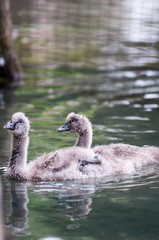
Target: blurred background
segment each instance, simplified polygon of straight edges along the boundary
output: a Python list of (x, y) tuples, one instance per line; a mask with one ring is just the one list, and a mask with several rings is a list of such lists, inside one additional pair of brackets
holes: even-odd
[[(92, 145), (123, 142), (140, 146), (147, 145), (159, 146), (159, 130), (158, 126), (159, 112), (159, 1), (135, 0), (75, 0), (13, 0), (0, 0), (0, 117), (0, 173), (4, 197), (4, 220), (11, 231), (13, 239), (18, 236), (25, 235), (25, 239), (43, 239), (47, 236), (61, 236), (61, 239), (89, 239), (105, 239), (111, 237), (110, 239), (157, 239), (158, 233), (158, 185), (159, 179), (158, 170), (152, 174), (145, 172), (130, 181), (120, 183), (120, 178), (109, 185), (96, 186), (97, 194), (88, 191), (88, 196), (85, 189), (94, 188), (87, 183), (82, 189), (80, 184), (75, 184), (74, 191), (70, 193), (71, 183), (58, 185), (37, 184), (28, 187), (24, 184), (10, 186), (11, 182), (5, 179), (4, 175), (10, 154), (10, 136), (2, 127), (11, 117), (14, 112), (24, 111), (31, 121), (30, 141), (28, 162), (45, 152), (73, 145), (77, 136), (69, 133), (56, 133), (56, 128), (64, 124), (67, 114), (73, 111), (77, 113), (83, 113), (92, 121), (94, 134)], [(29, 198), (29, 216), (23, 227), (14, 227), (22, 220), (26, 220), (26, 216), (20, 216), (20, 221), (16, 215), (12, 216), (10, 212), (10, 205), (16, 202), (14, 191), (23, 200), (26, 208)], [(72, 216), (69, 209), (80, 219), (81, 208), (77, 214), (75, 210), (79, 202), (79, 195), (86, 206), (87, 214), (91, 211), (90, 218), (85, 217), (82, 224), (79, 219), (72, 226)], [(52, 216), (46, 217), (45, 212), (50, 213), (51, 208), (56, 220), (52, 229)], [(120, 211), (117, 217), (114, 206)], [(123, 211), (126, 203), (127, 209), (132, 211)], [(92, 229), (92, 221), (95, 226), (99, 226)], [(68, 206), (71, 200), (73, 207)], [(26, 196), (26, 188), (28, 188), (28, 196)], [(153, 228), (149, 228), (149, 224), (153, 224)], [(81, 224), (85, 231), (81, 231)], [(95, 203), (92, 207), (92, 198)], [(41, 194), (39, 199), (37, 192)], [(13, 200), (9, 200), (12, 194)], [(108, 216), (108, 222), (104, 216)], [(47, 209), (45, 202), (49, 205)], [(63, 218), (63, 225), (60, 223)], [(44, 222), (46, 232), (43, 227)], [(107, 224), (108, 229), (104, 229)], [(65, 237), (61, 233), (65, 233)]]
[(82, 0), (76, 2), (67, 0), (52, 1), (42, 0), (37, 1), (33, 0), (21, 1), (16, 0), (11, 2), (11, 11), (13, 26), (12, 34), (20, 60), (24, 66), (37, 66), (50, 69), (63, 65), (69, 67), (102, 70), (115, 70), (123, 68), (129, 68), (140, 69), (144, 67), (145, 69), (149, 68), (158, 69), (158, 57), (159, 45), (158, 41), (159, 31), (158, 25), (159, 21), (159, 4), (157, 0), (151, 2), (142, 0), (136, 1), (130, 1), (126, 0), (118, 1), (101, 0), (97, 1), (93, 0), (82, 1)]
[[(158, 57), (159, 45), (158, 41), (159, 31), (158, 25), (159, 19), (159, 2), (155, 0), (151, 3), (145, 0), (133, 1), (126, 0), (118, 1), (101, 0), (97, 1), (93, 0), (83, 1), (61, 1), (41, 0), (35, 1), (27, 0), (16, 0), (10, 2), (10, 11), (12, 23), (12, 37), (16, 51), (23, 69), (24, 77), (31, 71), (34, 75), (43, 75), (42, 78), (45, 82), (46, 74), (44, 68), (47, 72), (52, 71), (52, 76), (56, 67), (68, 67), (67, 71), (73, 71), (82, 70), (91, 73), (91, 70), (101, 71), (134, 70), (138, 71), (147, 70), (158, 70)], [(2, 58), (0, 63), (4, 64)]]

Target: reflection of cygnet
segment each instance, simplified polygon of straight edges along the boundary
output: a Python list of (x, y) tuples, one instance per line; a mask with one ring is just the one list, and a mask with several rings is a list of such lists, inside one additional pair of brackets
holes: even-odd
[(92, 209), (91, 210), (92, 199), (90, 198), (86, 199), (88, 198), (81, 198), (83, 199), (79, 198), (75, 198), (77, 199), (68, 199), (67, 202), (67, 207), (68, 211), (67, 216), (68, 216), (73, 220), (83, 218), (87, 216)]
[[(78, 219), (82, 218), (89, 214), (89, 213), (92, 209), (91, 208), (92, 200), (90, 196), (95, 193), (95, 188), (94, 181), (93, 179), (93, 183), (88, 180), (87, 181), (73, 182), (72, 181), (62, 182), (59, 186), (58, 182), (51, 185), (51, 189), (53, 188), (57, 198), (59, 199), (61, 204), (66, 206), (67, 212), (66, 210), (66, 215), (70, 217), (71, 220)], [(44, 190), (44, 186), (42, 189)]]
[[(94, 151), (95, 157), (91, 159), (92, 158), (85, 158), (80, 159), (78, 169), (85, 174), (91, 175), (93, 176), (98, 177), (112, 175), (125, 174), (129, 174), (133, 173), (138, 170), (143, 169), (141, 168), (150, 164), (157, 163), (159, 162), (159, 148), (155, 147), (140, 147), (127, 144), (118, 144), (114, 144), (97, 146), (92, 149)], [(56, 131), (69, 131), (73, 133), (77, 133), (78, 137), (77, 141), (75, 145), (76, 146), (87, 148), (91, 145), (92, 139), (92, 129), (90, 121), (83, 115), (71, 113), (66, 117), (66, 124)], [(91, 170), (91, 174), (90, 173)]]
[(27, 192), (27, 188), (25, 183), (13, 183), (15, 182), (11, 183), (11, 188), (12, 206), (11, 222), (16, 231), (18, 231), (19, 228), (19, 235), (21, 231), (22, 236), (25, 233), (22, 231), (28, 227), (28, 211), (27, 206), (29, 199), (28, 201)]

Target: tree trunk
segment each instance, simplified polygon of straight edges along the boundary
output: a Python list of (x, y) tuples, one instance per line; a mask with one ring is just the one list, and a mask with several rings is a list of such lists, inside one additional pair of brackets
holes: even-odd
[(14, 49), (12, 38), (12, 26), (10, 12), (10, 4), (9, 0), (0, 0), (0, 48), (2, 56), (3, 57), (5, 62), (4, 61), (3, 72), (6, 79), (7, 80), (0, 80), (0, 87), (4, 87), (8, 86), (17, 87), (19, 84), (22, 77), (22, 73), (19, 61)]

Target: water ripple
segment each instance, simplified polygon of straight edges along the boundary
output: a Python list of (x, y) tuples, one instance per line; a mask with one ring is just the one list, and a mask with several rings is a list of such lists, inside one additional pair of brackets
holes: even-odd
[(158, 188), (159, 178), (159, 166), (157, 165), (149, 166), (137, 172), (136, 174), (132, 175), (122, 175), (105, 177), (96, 179), (78, 180), (71, 181), (51, 182), (41, 182), (34, 184), (34, 191), (38, 193), (54, 193), (52, 194), (58, 197), (72, 197), (83, 196), (93, 194), (97, 191), (98, 192), (104, 189), (113, 189), (119, 191), (127, 191), (132, 189), (133, 188), (139, 187), (147, 185), (150, 185), (151, 188)]

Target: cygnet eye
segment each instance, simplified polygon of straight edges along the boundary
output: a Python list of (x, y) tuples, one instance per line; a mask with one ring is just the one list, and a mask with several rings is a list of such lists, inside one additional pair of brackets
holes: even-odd
[(21, 119), (17, 122), (22, 123), (23, 123), (22, 119)]
[(71, 122), (77, 122), (78, 120), (74, 118), (74, 120), (73, 118)]

